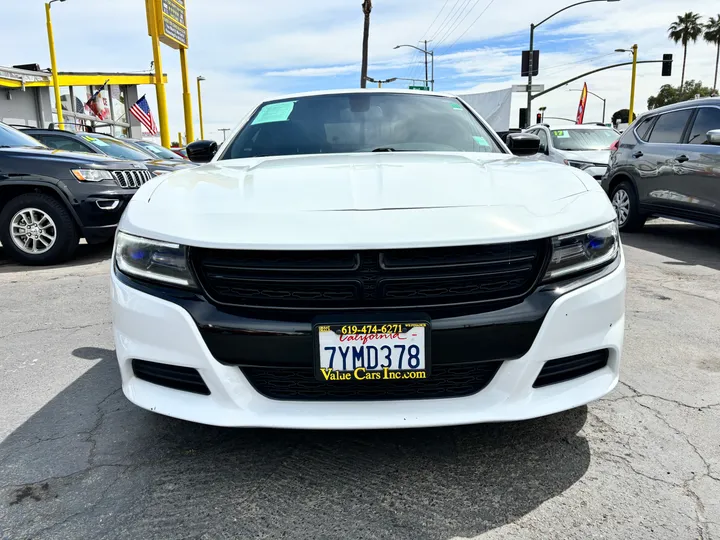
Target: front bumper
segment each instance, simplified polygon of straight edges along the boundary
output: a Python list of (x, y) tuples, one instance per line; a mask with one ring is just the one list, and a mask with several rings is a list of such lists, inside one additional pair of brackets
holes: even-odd
[[(151, 411), (186, 420), (220, 426), (331, 429), (422, 427), (519, 420), (546, 415), (583, 405), (604, 396), (617, 385), (624, 332), (625, 294), (625, 266), (622, 258), (618, 267), (605, 277), (560, 296), (550, 306), (530, 347), (521, 357), (505, 361), (487, 387), (469, 397), (398, 401), (281, 401), (267, 398), (256, 391), (237, 366), (220, 363), (211, 353), (196, 322), (187, 310), (176, 303), (146, 293), (125, 283), (113, 272), (112, 287), (114, 334), (124, 393), (130, 401)], [(210, 390), (210, 395), (199, 395), (159, 386), (137, 378), (133, 373), (132, 359), (196, 368)], [(533, 384), (546, 361), (590, 352), (599, 349), (609, 349), (608, 365), (583, 377), (540, 388), (533, 388)]]

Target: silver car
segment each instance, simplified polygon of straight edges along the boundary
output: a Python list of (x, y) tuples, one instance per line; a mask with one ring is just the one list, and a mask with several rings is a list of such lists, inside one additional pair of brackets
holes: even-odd
[(546, 124), (538, 124), (525, 130), (540, 137), (540, 151), (533, 158), (539, 160), (561, 163), (581, 169), (600, 181), (606, 172), (608, 167), (611, 145), (618, 140), (620, 133), (614, 129), (605, 126), (588, 124), (553, 126)]

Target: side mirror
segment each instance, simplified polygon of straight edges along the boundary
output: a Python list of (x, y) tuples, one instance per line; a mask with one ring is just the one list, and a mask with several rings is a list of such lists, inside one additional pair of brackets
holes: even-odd
[(210, 162), (218, 150), (218, 146), (216, 142), (211, 140), (200, 140), (188, 144), (186, 148), (188, 159), (193, 162), (200, 163), (205, 163)]
[(715, 129), (707, 132), (707, 143), (713, 145), (720, 145), (720, 129)]
[(510, 133), (507, 137), (507, 146), (514, 155), (521, 156), (528, 156), (537, 154), (540, 148), (540, 138), (535, 135), (527, 133)]

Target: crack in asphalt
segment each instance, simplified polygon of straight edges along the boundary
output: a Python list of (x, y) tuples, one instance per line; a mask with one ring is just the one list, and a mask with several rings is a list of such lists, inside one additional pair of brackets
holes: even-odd
[(11, 337), (33, 333), (47, 331), (74, 331), (86, 328), (97, 326), (107, 325), (111, 324), (111, 321), (105, 321), (101, 322), (84, 325), (81, 325), (69, 327), (48, 327), (29, 330), (17, 332), (9, 333), (11, 334), (0, 335), (0, 339), (5, 339)]
[(622, 381), (619, 381), (620, 384), (626, 387), (634, 393), (634, 395), (628, 396), (623, 396), (612, 399), (606, 399), (604, 398), (599, 401), (604, 402), (617, 402), (625, 400), (635, 400), (639, 398), (646, 397), (652, 398), (669, 403), (670, 403), (699, 412), (720, 407), (720, 403), (715, 403), (707, 405), (697, 406), (688, 404), (680, 401), (665, 397), (641, 392), (626, 382)]

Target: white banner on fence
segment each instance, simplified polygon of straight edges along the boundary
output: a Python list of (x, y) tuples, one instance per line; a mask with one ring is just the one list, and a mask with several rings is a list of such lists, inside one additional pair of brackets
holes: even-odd
[(456, 94), (461, 98), (488, 122), (495, 131), (509, 131), (511, 111), (512, 88), (508, 88), (500, 90), (487, 92), (460, 94)]

